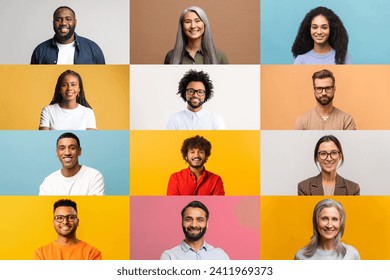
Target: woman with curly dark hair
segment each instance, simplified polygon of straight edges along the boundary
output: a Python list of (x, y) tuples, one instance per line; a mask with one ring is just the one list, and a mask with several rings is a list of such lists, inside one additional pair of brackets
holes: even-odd
[(293, 64), (350, 64), (351, 60), (348, 51), (348, 34), (340, 18), (331, 10), (325, 7), (317, 7), (308, 12), (301, 23), (292, 48), (292, 52), (295, 59)]

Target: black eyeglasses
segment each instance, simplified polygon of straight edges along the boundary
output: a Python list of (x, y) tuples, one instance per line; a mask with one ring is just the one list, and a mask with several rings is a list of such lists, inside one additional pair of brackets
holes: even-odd
[(335, 160), (339, 158), (341, 153), (340, 151), (332, 151), (328, 153), (329, 152), (323, 151), (321, 151), (317, 153), (320, 159), (322, 160), (326, 160), (330, 155), (331, 159)]
[(57, 223), (61, 223), (66, 219), (70, 222), (72, 222), (76, 220), (77, 219), (77, 215), (73, 214), (68, 214), (70, 215), (56, 215), (55, 214), (54, 219)]
[(324, 89), (326, 93), (331, 93), (333, 90), (334, 86), (328, 86), (326, 87), (314, 87), (314, 91), (317, 93), (319, 93), (319, 94), (323, 92)]
[(190, 95), (194, 95), (195, 93), (199, 95), (197, 96), (204, 96), (206, 92), (205, 90), (201, 89), (196, 90), (192, 88), (188, 88), (187, 90), (186, 88), (186, 93)]

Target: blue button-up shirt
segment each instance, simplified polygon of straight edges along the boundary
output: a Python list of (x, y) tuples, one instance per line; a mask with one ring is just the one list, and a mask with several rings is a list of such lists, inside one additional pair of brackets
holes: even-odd
[[(105, 64), (105, 61), (103, 53), (99, 46), (94, 42), (86, 38), (79, 36), (74, 32), (75, 39), (74, 43), (75, 45), (74, 64)], [(54, 37), (38, 45), (35, 49), (32, 55), (31, 60), (31, 64), (57, 64), (58, 58), (58, 54), (59, 50), (56, 43), (55, 36)]]

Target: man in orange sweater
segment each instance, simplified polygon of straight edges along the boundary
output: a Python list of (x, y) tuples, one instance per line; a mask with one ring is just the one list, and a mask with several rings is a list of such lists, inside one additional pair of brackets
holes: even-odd
[(39, 260), (101, 260), (101, 252), (97, 249), (76, 237), (76, 233), (79, 222), (77, 215), (77, 206), (74, 201), (67, 199), (61, 199), (54, 203), (54, 217), (53, 224), (58, 236), (56, 240), (36, 250), (34, 255), (34, 259)]

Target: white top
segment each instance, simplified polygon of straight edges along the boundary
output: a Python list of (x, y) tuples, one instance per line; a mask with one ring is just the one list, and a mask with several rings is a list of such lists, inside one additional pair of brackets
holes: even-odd
[(57, 42), (57, 44), (56, 42), (59, 51), (58, 54), (57, 64), (74, 64), (74, 60), (75, 46), (74, 42), (67, 44), (61, 44)]
[(184, 110), (176, 113), (170, 116), (166, 125), (166, 129), (175, 130), (213, 130), (226, 129), (224, 121), (222, 117), (214, 112), (210, 112), (202, 108), (199, 112), (192, 112), (187, 108)]
[(45, 178), (43, 182), (40, 186), (39, 195), (104, 195), (104, 179), (101, 173), (97, 170), (83, 165), (77, 174), (71, 177), (66, 177), (62, 175), (61, 170), (57, 170)]
[(74, 109), (64, 109), (60, 107), (58, 103), (54, 103), (56, 104), (46, 106), (41, 112), (40, 123), (39, 127), (48, 127), (52, 130), (85, 130), (88, 128), (96, 129), (96, 123), (95, 116), (93, 110), (80, 104)]

